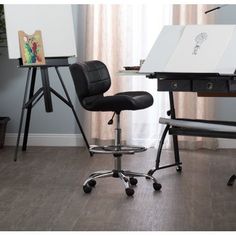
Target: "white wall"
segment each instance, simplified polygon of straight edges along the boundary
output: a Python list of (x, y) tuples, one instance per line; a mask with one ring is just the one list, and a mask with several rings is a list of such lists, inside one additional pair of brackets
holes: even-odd
[[(215, 98), (215, 103), (216, 101), (215, 108), (215, 118), (219, 120), (229, 120), (236, 121), (236, 97), (234, 98)], [(224, 7), (219, 10), (217, 10), (214, 12), (211, 13), (215, 15), (215, 23), (218, 24), (236, 24), (236, 5), (229, 5), (225, 7)], [(221, 139), (220, 138), (219, 147), (223, 147), (234, 148), (236, 147), (236, 141), (234, 140), (227, 140)]]
[[(7, 133), (17, 133), (25, 83), (26, 79), (26, 69), (21, 69), (17, 68), (17, 62), (13, 60), (8, 60), (7, 49), (0, 49), (0, 69), (1, 73), (0, 80), (0, 116), (9, 116), (11, 120), (8, 125)], [(52, 113), (46, 113), (42, 100), (33, 110), (32, 115), (32, 120), (30, 128), (30, 133), (42, 134), (60, 134), (64, 134), (69, 134), (72, 141), (79, 137), (80, 138), (80, 132), (76, 124), (73, 116), (69, 108), (56, 98), (53, 96), (54, 112)], [(78, 58), (82, 61), (85, 57), (85, 14), (83, 10), (84, 5), (73, 5), (73, 13), (78, 54)], [(216, 98), (215, 118), (221, 120), (236, 120), (236, 98)], [(214, 12), (217, 24), (236, 24), (236, 5), (231, 5)], [(85, 123), (84, 113), (79, 104), (75, 92), (73, 83), (68, 68), (62, 68), (61, 72), (72, 100), (79, 114), (82, 123)], [(57, 80), (55, 72), (51, 70), (50, 74), (52, 86), (60, 92), (62, 92), (61, 87)], [(235, 148), (236, 144), (235, 140), (220, 140), (220, 148), (222, 146)], [(37, 79), (37, 86), (41, 85), (41, 80), (39, 76)], [(6, 141), (14, 144), (14, 138)], [(46, 138), (45, 143), (49, 142)], [(55, 139), (55, 136), (51, 136)]]

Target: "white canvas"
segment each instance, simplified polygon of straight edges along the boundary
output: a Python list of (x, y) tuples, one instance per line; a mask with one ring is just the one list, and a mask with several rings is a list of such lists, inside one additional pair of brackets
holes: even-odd
[(234, 25), (190, 25), (185, 27), (185, 28), (177, 46), (166, 66), (164, 71), (173, 72), (214, 72), (228, 46), (233, 34), (235, 27)]
[(71, 5), (17, 5), (4, 5), (7, 32), (8, 52), (10, 59), (16, 59), (21, 57), (19, 47), (18, 31), (21, 30), (28, 34), (33, 34), (37, 30), (41, 30), (44, 49), (45, 57), (61, 57), (76, 56), (77, 53), (75, 41), (75, 37), (72, 13)]

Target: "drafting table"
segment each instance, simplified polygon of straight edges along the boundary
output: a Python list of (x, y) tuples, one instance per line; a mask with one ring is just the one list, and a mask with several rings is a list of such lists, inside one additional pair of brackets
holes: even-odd
[[(141, 73), (149, 73), (148, 77), (151, 79), (157, 79), (157, 91), (169, 91), (170, 109), (167, 113), (171, 120), (160, 119), (160, 121), (166, 125), (160, 141), (157, 155), (155, 168), (149, 171), (150, 176), (157, 170), (173, 166), (177, 166), (177, 171), (181, 171), (181, 164), (179, 154), (178, 139), (178, 135), (227, 138), (236, 138), (236, 122), (201, 120), (180, 119), (176, 118), (173, 92), (195, 92), (205, 96), (236, 96), (236, 77), (235, 73), (236, 65), (236, 25), (189, 25), (185, 26), (166, 26), (165, 25), (140, 70)], [(173, 164), (159, 167), (162, 148), (167, 132), (174, 137), (173, 138), (175, 161)], [(227, 185), (232, 185), (235, 179), (235, 175), (233, 175)], [(223, 130), (229, 126), (233, 127), (235, 132), (228, 132), (230, 128)]]
[[(236, 122), (230, 121), (204, 120), (179, 119), (176, 117), (174, 101), (173, 92), (194, 92), (201, 93), (205, 96), (236, 96), (236, 75), (221, 75), (214, 73), (164, 73), (154, 73), (147, 76), (152, 79), (157, 79), (157, 90), (162, 91), (169, 92), (170, 110), (166, 112), (170, 118), (174, 120), (181, 121), (197, 123), (214, 124), (218, 127), (223, 126), (234, 127), (232, 128), (236, 129)], [(182, 171), (181, 164), (179, 154), (178, 139), (178, 135), (189, 136), (214, 137), (223, 138), (236, 139), (236, 131), (231, 132), (227, 131), (217, 131), (209, 129), (194, 128), (181, 126), (174, 126), (169, 123), (165, 123), (166, 125), (164, 130), (160, 141), (156, 159), (156, 163), (155, 168), (149, 171), (151, 175), (157, 170), (166, 168), (174, 166), (177, 166), (177, 171)], [(175, 161), (173, 164), (162, 166), (160, 166), (160, 162), (162, 147), (167, 133), (173, 136), (174, 151)], [(233, 175), (228, 182), (228, 185), (232, 185), (235, 179), (235, 175)]]

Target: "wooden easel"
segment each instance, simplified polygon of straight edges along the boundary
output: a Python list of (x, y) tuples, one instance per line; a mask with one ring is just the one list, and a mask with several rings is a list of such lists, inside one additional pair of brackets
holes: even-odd
[[(68, 106), (72, 109), (73, 114), (79, 127), (87, 148), (89, 151), (89, 145), (86, 137), (80, 122), (70, 98), (65, 86), (58, 68), (61, 67), (68, 67), (69, 65), (67, 56), (62, 58), (46, 58), (46, 65), (37, 65), (23, 66), (20, 58), (19, 63), (19, 68), (28, 68), (27, 77), (23, 101), (21, 114), (16, 146), (15, 150), (14, 161), (17, 161), (17, 157), (20, 139), (21, 132), (23, 123), (25, 110), (27, 110), (24, 132), (23, 141), (22, 151), (26, 151), (27, 147), (28, 136), (32, 109), (43, 96), (45, 107), (46, 112), (53, 112), (53, 109), (51, 95), (52, 93)], [(52, 88), (50, 86), (48, 69), (51, 67), (54, 67), (64, 91), (67, 98), (65, 98)], [(37, 69), (39, 69), (41, 73), (42, 87), (35, 92), (34, 92)], [(27, 98), (27, 93), (28, 95), (28, 101)]]

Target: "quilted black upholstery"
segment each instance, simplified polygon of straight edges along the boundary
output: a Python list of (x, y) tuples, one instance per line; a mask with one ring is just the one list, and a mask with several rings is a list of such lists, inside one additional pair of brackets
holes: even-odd
[(93, 111), (112, 111), (118, 114), (123, 110), (137, 110), (147, 108), (153, 104), (153, 99), (152, 95), (147, 92), (143, 91), (136, 91), (124, 92), (116, 94), (112, 96), (104, 96), (104, 93), (109, 89), (111, 85), (111, 81), (109, 73), (107, 68), (105, 64), (99, 61), (87, 61), (89, 62), (71, 64), (70, 68), (71, 74), (73, 79), (77, 95), (79, 99), (81, 104), (86, 110)]

